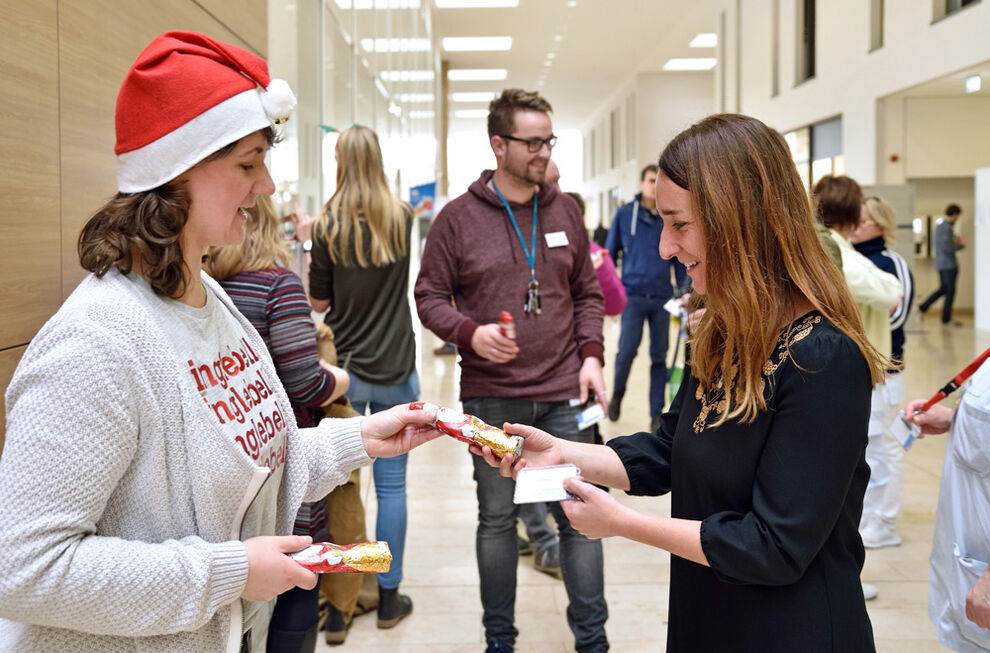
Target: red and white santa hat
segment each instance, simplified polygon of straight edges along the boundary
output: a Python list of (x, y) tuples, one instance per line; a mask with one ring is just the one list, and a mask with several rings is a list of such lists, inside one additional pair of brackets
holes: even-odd
[(270, 78), (266, 62), (261, 58), (241, 48), (192, 32), (168, 32), (157, 37), (148, 45), (128, 71), (118, 95), (116, 107), (116, 152), (118, 161), (118, 191), (126, 193), (145, 191), (162, 185), (225, 146), (256, 131), (287, 120), (296, 104), (295, 97), (285, 80)]

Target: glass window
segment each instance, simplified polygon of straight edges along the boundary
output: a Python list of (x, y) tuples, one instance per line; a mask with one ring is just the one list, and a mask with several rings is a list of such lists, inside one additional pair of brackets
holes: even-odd
[(815, 18), (816, 6), (815, 0), (797, 0), (797, 28), (796, 85), (815, 76), (815, 62), (816, 24)]
[(878, 49), (883, 46), (884, 38), (884, 0), (871, 0), (871, 8), (870, 25), (871, 29), (870, 42), (870, 51)]

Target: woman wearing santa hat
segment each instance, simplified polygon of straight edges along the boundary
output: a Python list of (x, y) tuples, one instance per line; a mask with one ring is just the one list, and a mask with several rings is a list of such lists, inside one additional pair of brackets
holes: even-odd
[(123, 80), (116, 107), (118, 194), (89, 218), (77, 242), (81, 265), (91, 272), (35, 337), (19, 364), (7, 393), (6, 443), (0, 465), (0, 642), (11, 650), (240, 651), (263, 642), (272, 598), (293, 587), (313, 588), (318, 578), (285, 555), (308, 546), (309, 537), (289, 535), (300, 502), (323, 497), (358, 466), (401, 453), (438, 435), (423, 412), (397, 408), (363, 418), (325, 421), (313, 429), (299, 429), (264, 342), (216, 283), (200, 270), (205, 247), (240, 242), (247, 208), (275, 189), (264, 162), (278, 123), (287, 119), (296, 102), (286, 82), (270, 79), (265, 61), (246, 51), (192, 32), (170, 32), (157, 37), (140, 55)]

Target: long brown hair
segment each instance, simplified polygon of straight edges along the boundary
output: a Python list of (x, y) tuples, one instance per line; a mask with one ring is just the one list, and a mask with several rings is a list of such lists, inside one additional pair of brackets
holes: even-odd
[[(380, 266), (396, 262), (407, 253), (406, 207), (390, 191), (385, 176), (382, 155), (377, 135), (372, 129), (362, 126), (353, 126), (343, 132), (336, 145), (337, 167), (337, 189), (326, 204), (315, 226), (315, 233), (326, 240), (332, 262), (350, 265), (352, 253), (359, 267)], [(370, 262), (366, 256), (364, 226), (370, 237)]]
[[(190, 272), (185, 263), (179, 237), (188, 219), (189, 198), (187, 193), (174, 180), (154, 189), (135, 193), (118, 193), (92, 215), (81, 230), (77, 243), (77, 250), (81, 267), (101, 278), (115, 265), (124, 274), (130, 273), (134, 265), (134, 254), (138, 254), (143, 265), (142, 272), (156, 293), (170, 297), (178, 297), (184, 292)], [(195, 165), (199, 165), (230, 155), (240, 140), (223, 147)], [(278, 139), (274, 128), (263, 129), (268, 146), (273, 145)]]
[(841, 273), (825, 253), (815, 231), (810, 202), (783, 137), (756, 119), (738, 114), (717, 114), (700, 121), (674, 138), (659, 157), (659, 170), (678, 186), (690, 192), (693, 212), (698, 216), (705, 237), (706, 311), (694, 336), (691, 369), (705, 391), (724, 379), (727, 388), (734, 384), (715, 424), (731, 419), (749, 422), (765, 409), (763, 367), (777, 345), (781, 328), (791, 320), (797, 299), (805, 296), (815, 309), (853, 340), (867, 361), (874, 384), (883, 379), (885, 367), (882, 355), (870, 345), (864, 334), (861, 317)]
[(204, 268), (214, 279), (221, 281), (241, 272), (267, 270), (280, 266), (290, 266), (292, 261), (291, 254), (279, 231), (280, 221), (271, 196), (257, 196), (254, 207), (247, 210), (248, 218), (244, 226), (245, 236), (240, 244), (209, 248)]

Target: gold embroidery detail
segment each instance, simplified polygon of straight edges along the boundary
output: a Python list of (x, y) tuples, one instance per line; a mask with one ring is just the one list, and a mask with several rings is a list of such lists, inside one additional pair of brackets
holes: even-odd
[[(717, 415), (728, 411), (729, 398), (735, 390), (738, 373), (738, 369), (735, 364), (730, 367), (730, 381), (728, 388), (724, 388), (721, 378), (708, 391), (704, 391), (700, 385), (696, 389), (695, 397), (701, 404), (698, 416), (693, 423), (693, 429), (696, 434), (704, 430), (708, 421), (708, 417), (714, 410)], [(775, 352), (764, 364), (761, 371), (764, 377), (770, 377), (789, 357), (789, 347), (802, 340), (808, 336), (816, 325), (821, 323), (821, 316), (816, 314), (808, 316), (791, 330), (789, 339), (782, 334)]]

